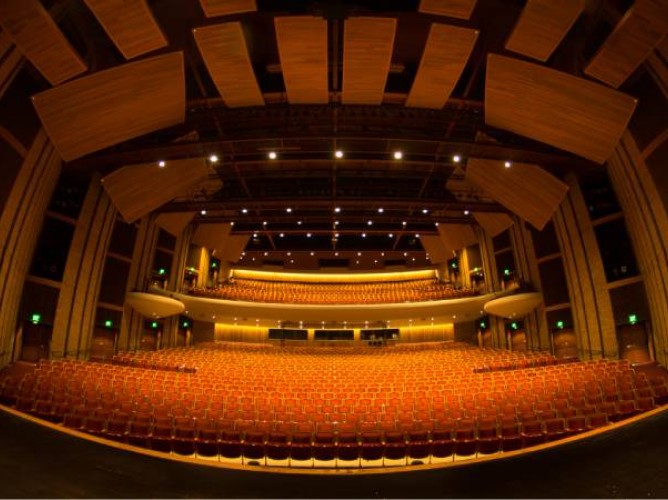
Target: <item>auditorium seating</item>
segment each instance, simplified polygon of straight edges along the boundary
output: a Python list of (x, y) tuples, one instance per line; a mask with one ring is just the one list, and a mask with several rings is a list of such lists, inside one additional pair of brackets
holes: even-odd
[(400, 281), (349, 283), (326, 283), (258, 280), (237, 278), (232, 281), (224, 283), (215, 288), (194, 288), (188, 292), (196, 296), (228, 300), (276, 303), (317, 304), (345, 304), (394, 303), (453, 299), (473, 296), (479, 293), (476, 289), (465, 288), (455, 289), (451, 283), (443, 283), (435, 279), (416, 279)]
[[(153, 352), (123, 353), (124, 360), (137, 359), (137, 363), (110, 364), (72, 360), (40, 361), (33, 371), (19, 377), (3, 377), (0, 381), (1, 403), (57, 424), (101, 437), (170, 454), (233, 463), (299, 467), (369, 467), (451, 462), (513, 451), (554, 441), (617, 422), (667, 403), (668, 388), (664, 377), (649, 378), (625, 361), (564, 362), (543, 353), (521, 353), (490, 349), (480, 349), (456, 343), (401, 344), (381, 349), (357, 347), (290, 347), (219, 342)], [(475, 371), (475, 366), (504, 366), (501, 370)], [(172, 369), (187, 366), (188, 372)]]

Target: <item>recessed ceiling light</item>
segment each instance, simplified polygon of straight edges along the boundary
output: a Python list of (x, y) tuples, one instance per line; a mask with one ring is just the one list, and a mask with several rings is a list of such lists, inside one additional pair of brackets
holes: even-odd
[(253, 233), (253, 238), (257, 238), (258, 237), (258, 233)]
[(372, 220), (368, 220), (367, 223), (368, 226), (372, 226), (373, 225), (373, 221)]
[(403, 255), (405, 257), (408, 255), (407, 252), (404, 252)]
[(207, 211), (203, 209), (200, 213), (202, 214), (200, 215), (206, 215)]
[(512, 166), (512, 162), (510, 161), (505, 161), (504, 163), (504, 167), (506, 168), (510, 168)]
[(268, 252), (264, 252), (264, 255), (265, 257), (269, 255), (269, 253)]
[(310, 255), (313, 256), (316, 254), (314, 252), (310, 252)]
[(420, 234), (418, 233), (416, 233), (415, 236), (415, 238), (420, 238)]
[(287, 256), (291, 256), (291, 252), (287, 252)]
[(435, 222), (434, 224), (437, 228), (439, 226), (439, 222)]
[(454, 155), (452, 159), (453, 159), (453, 162), (458, 163), (461, 161), (461, 156), (456, 154), (457, 155)]
[(381, 256), (384, 257), (385, 256), (385, 252), (381, 252)]
[(362, 254), (363, 253), (359, 252), (358, 251), (357, 256), (362, 256)]
[(213, 154), (211, 156), (210, 154), (209, 160), (210, 162), (215, 163), (219, 161), (219, 159), (217, 155)]
[(464, 215), (468, 215), (470, 214), (469, 210), (464, 210)]
[(290, 263), (294, 263), (294, 259), (292, 259), (291, 258)]
[(281, 238), (285, 237), (284, 236), (284, 233), (280, 233), (279, 236)]
[(339, 207), (335, 207), (334, 210), (335, 213), (339, 213), (341, 212), (341, 208)]
[(338, 226), (340, 222), (337, 220), (335, 222), (334, 220), (334, 225), (337, 226)]
[(339, 256), (339, 252), (335, 252), (335, 254), (334, 255), (338, 257)]
[(242, 214), (246, 214), (248, 213), (248, 209), (244, 208), (242, 208), (241, 212)]
[(275, 160), (277, 157), (277, 153), (274, 151), (270, 151), (268, 154), (268, 158), (271, 160)]
[(405, 226), (407, 225), (407, 222), (406, 221), (402, 221), (402, 225)]
[(395, 151), (393, 155), (394, 159), (397, 160), (401, 160), (403, 157), (403, 153), (400, 151)]
[(164, 168), (166, 166), (166, 162), (164, 160), (160, 160), (158, 163), (158, 165), (160, 168)]
[(292, 211), (292, 208), (288, 208), (290, 207), (286, 208), (286, 212), (289, 213), (293, 212)]
[(389, 233), (388, 236), (389, 238), (393, 238), (394, 236), (394, 234), (393, 233)]
[(424, 214), (427, 214), (428, 212), (428, 208), (427, 210), (426, 208), (422, 210), (423, 215)]
[(297, 220), (297, 225), (301, 226), (302, 225), (302, 221), (300, 219), (298, 222)]
[(384, 212), (384, 208), (380, 207), (382, 208), (378, 208), (378, 213), (382, 213)]
[(307, 233), (306, 236), (307, 238), (311, 238), (312, 237), (312, 233)]
[(268, 222), (267, 221), (263, 221), (262, 225), (263, 223), (263, 226), (266, 226)]
[(345, 153), (341, 150), (336, 150), (334, 154), (336, 158), (343, 158), (344, 154)]
[(366, 238), (367, 234), (366, 236), (366, 233), (362, 233), (361, 236), (362, 238)]
[(230, 226), (234, 226), (235, 222), (233, 221), (231, 221), (230, 224)]

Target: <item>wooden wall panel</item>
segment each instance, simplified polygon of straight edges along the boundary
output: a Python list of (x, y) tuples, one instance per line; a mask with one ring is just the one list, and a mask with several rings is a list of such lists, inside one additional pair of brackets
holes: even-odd
[(192, 242), (196, 244), (207, 248), (212, 251), (217, 251), (216, 253), (224, 252), (227, 246), (229, 240), (232, 227), (229, 223), (217, 223), (213, 224), (199, 224), (193, 233)]
[(451, 255), (448, 254), (442, 241), (440, 236), (427, 235), (423, 235), (420, 239), (423, 247), (429, 256), (431, 263), (436, 264), (447, 262)]
[(423, 13), (439, 15), (463, 19), (469, 19), (476, 4), (476, 0), (421, 0), (418, 11)]
[(551, 218), (568, 191), (568, 186), (549, 173), (536, 165), (521, 163), (513, 163), (512, 168), (505, 168), (503, 160), (493, 160), (470, 158), (467, 165), (466, 174), (466, 179), (478, 186), (507, 208), (539, 229), (542, 229)]
[(145, 0), (84, 0), (105, 30), (126, 59), (130, 59), (163, 47), (167, 46), (167, 41), (162, 33)]
[(255, 0), (200, 0), (200, 3), (204, 12), (207, 17), (215, 17), (242, 13), (256, 11), (257, 9)]
[(0, 31), (0, 99), (7, 89), (22, 66), (23, 58), (21, 53), (14, 43), (10, 35), (4, 31)]
[(416, 76), (406, 102), (406, 106), (437, 109), (441, 109), (445, 105), (461, 74), (465, 67), (478, 35), (476, 30), (439, 24), (432, 24), (427, 41)]
[(128, 166), (117, 170), (105, 177), (102, 181), (105, 189), (126, 222), (132, 223), (172, 199), (187, 186), (197, 183), (207, 176), (209, 172), (204, 158), (196, 158), (181, 160), (170, 160), (164, 168), (159, 168), (156, 162)]
[(241, 24), (237, 22), (232, 22), (194, 29), (193, 34), (208, 70), (218, 90), (226, 104), (231, 107), (260, 106), (264, 105), (264, 100), (252, 67)]
[(606, 83), (613, 87), (618, 88), (652, 52), (653, 48), (659, 44), (668, 32), (668, 0), (637, 0), (619, 22), (611, 34), (589, 63), (585, 69), (586, 74)]
[(47, 132), (63, 159), (69, 161), (138, 136), (180, 123), (185, 119), (185, 79), (182, 53), (176, 52), (125, 64), (84, 77), (38, 94), (33, 97), (33, 103)]
[(347, 104), (360, 104), (377, 105), (381, 104), (383, 97), (392, 55), (397, 20), (393, 18), (381, 18), (359, 17), (345, 20), (344, 35), (342, 103)]
[(488, 54), (486, 81), (485, 119), (487, 124), (538, 140), (602, 164), (608, 159), (622, 134), (635, 108), (636, 98), (583, 79), (535, 64), (494, 54)]
[(179, 237), (182, 232), (185, 228), (192, 220), (195, 215), (195, 212), (175, 212), (171, 213), (162, 213), (157, 216), (155, 221), (157, 225), (174, 236)]
[(558, 45), (566, 35), (584, 9), (585, 0), (528, 0), (504, 48), (544, 62), (549, 58)]
[(228, 262), (237, 262), (249, 241), (251, 235), (231, 235), (228, 240), (226, 247), (222, 255), (215, 255), (223, 261)]
[(472, 213), (476, 221), (491, 238), (501, 233), (513, 225), (513, 220), (509, 215), (502, 213), (481, 212), (477, 213)]
[(477, 237), (472, 227), (467, 224), (440, 224), (438, 227), (439, 236), (443, 244), (446, 254), (452, 254), (452, 252), (477, 243)]
[(0, 5), (0, 26), (12, 36), (16, 45), (25, 56), (52, 85), (56, 85), (83, 73), (87, 70), (87, 66), (73, 48), (48, 13), (39, 0), (1, 0)]
[(289, 103), (295, 104), (325, 104), (329, 103), (328, 80), (328, 52), (327, 21), (321, 18), (301, 16), (279, 17), (274, 19), (282, 72)]

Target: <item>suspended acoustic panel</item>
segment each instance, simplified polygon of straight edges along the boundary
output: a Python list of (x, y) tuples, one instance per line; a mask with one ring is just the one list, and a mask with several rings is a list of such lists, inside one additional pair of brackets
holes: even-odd
[(491, 238), (501, 233), (513, 225), (513, 221), (511, 217), (503, 213), (479, 212), (481, 213), (472, 213), (476, 221)]
[(256, 11), (257, 9), (255, 0), (199, 0), (206, 17), (215, 17), (242, 13)]
[(274, 19), (282, 72), (288, 99), (291, 104), (325, 104), (329, 103), (327, 57), (327, 21), (321, 18), (301, 16), (283, 17)]
[(156, 22), (145, 0), (84, 0), (111, 39), (126, 59), (130, 59), (166, 46), (167, 42)]
[(49, 136), (64, 160), (69, 161), (135, 137), (183, 122), (185, 115), (185, 82), (182, 52), (176, 52), (125, 64), (68, 82), (34, 96), (33, 103)]
[(477, 243), (477, 238), (473, 229), (469, 224), (440, 224), (438, 227), (439, 236), (443, 244), (446, 255), (452, 256), (452, 252)]
[(192, 241), (196, 244), (207, 248), (218, 253), (224, 251), (228, 244), (232, 227), (230, 223), (213, 223), (211, 224), (199, 224), (193, 234)]
[(568, 186), (552, 175), (536, 165), (524, 163), (513, 163), (511, 168), (506, 168), (503, 161), (497, 160), (470, 158), (467, 164), (466, 179), (481, 188), (501, 204), (540, 230), (551, 218), (568, 191)]
[(406, 102), (406, 106), (423, 108), (440, 109), (444, 106), (461, 75), (475, 43), (478, 33), (474, 30), (440, 24), (432, 24), (420, 64), (414, 81)]
[(359, 17), (346, 19), (344, 29), (343, 74), (342, 103), (347, 104), (359, 104), (378, 105), (382, 102), (392, 54), (397, 20), (393, 18)]
[(453, 256), (447, 253), (443, 242), (439, 236), (429, 235), (423, 235), (421, 238), (421, 242), (424, 249), (429, 256), (430, 261), (434, 264), (446, 262)]
[(83, 73), (87, 70), (87, 66), (73, 48), (39, 0), (0, 0), (0, 26), (11, 35), (17, 47), (35, 67), (52, 85), (56, 85)]
[(242, 253), (246, 247), (250, 238), (250, 235), (233, 235), (228, 238), (227, 244), (225, 248), (221, 254), (221, 260), (228, 262), (237, 262), (240, 258)]
[(476, 0), (421, 0), (418, 11), (423, 13), (439, 15), (463, 19), (469, 19), (476, 4)]
[(599, 84), (535, 64), (495, 54), (489, 54), (486, 68), (485, 115), (486, 124), (516, 133), (574, 153), (602, 164), (608, 159), (619, 140), (635, 108), (636, 100), (632, 97)]
[(544, 62), (548, 59), (556, 48), (566, 35), (584, 9), (585, 0), (528, 0), (504, 48)]
[(486, 313), (510, 319), (524, 317), (544, 301), (541, 293), (535, 292), (529, 293), (521, 293), (503, 297), (497, 298), (485, 303), (484, 310)]
[(179, 300), (168, 297), (150, 293), (138, 292), (128, 292), (126, 295), (126, 303), (132, 307), (138, 312), (144, 316), (152, 318), (160, 318), (182, 313), (185, 309), (184, 303)]
[(127, 166), (117, 170), (102, 179), (103, 185), (112, 201), (127, 223), (132, 223), (172, 199), (187, 186), (199, 182), (208, 175), (209, 171), (203, 158), (180, 160), (170, 160), (164, 168), (160, 168), (156, 162)]
[(157, 216), (155, 222), (161, 228), (174, 236), (178, 237), (185, 228), (190, 223), (196, 212), (174, 212), (172, 213), (162, 213)]
[(265, 102), (257, 82), (251, 63), (241, 24), (237, 22), (232, 22), (199, 28), (193, 30), (195, 39), (208, 70), (219, 92), (226, 104), (230, 107), (263, 106)]
[(585, 74), (595, 78), (613, 87), (618, 88), (631, 75), (668, 33), (668, 2), (664, 0), (637, 0), (629, 9), (589, 63), (585, 69)]

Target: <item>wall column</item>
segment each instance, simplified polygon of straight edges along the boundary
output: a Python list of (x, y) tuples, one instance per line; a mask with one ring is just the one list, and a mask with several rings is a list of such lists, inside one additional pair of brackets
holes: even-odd
[(61, 159), (43, 131), (39, 131), (18, 173), (6, 204), (0, 218), (0, 368), (11, 361), (18, 320), (18, 313), (25, 280), (29, 270), (46, 211), (61, 170)]
[(645, 288), (651, 317), (652, 331), (656, 360), (665, 366), (668, 362), (668, 217), (665, 206), (646, 165), (643, 157), (631, 135), (626, 131), (608, 163), (608, 173), (618, 199), (623, 210), (627, 228)]
[[(145, 291), (148, 285), (149, 275), (158, 236), (159, 228), (155, 223), (154, 217), (150, 215), (141, 219), (137, 233), (126, 291)], [(118, 350), (125, 351), (133, 351), (138, 349), (143, 329), (144, 317), (126, 304), (124, 310), (118, 344)]]
[[(192, 236), (192, 225), (189, 224), (180, 234), (177, 239), (174, 251), (168, 285), (168, 290), (172, 291), (181, 292), (184, 274), (188, 257), (189, 248)], [(164, 319), (163, 325), (162, 342), (162, 347), (172, 347), (176, 345), (179, 326), (179, 315), (174, 315)]]
[(555, 226), (562, 254), (571, 303), (580, 359), (618, 358), (618, 348), (612, 307), (602, 260), (594, 231), (584, 199), (576, 177), (570, 173), (566, 180), (569, 186), (568, 195), (562, 202), (554, 217)]
[[(485, 288), (487, 293), (500, 290), (500, 286), (492, 238), (479, 226), (475, 228), (478, 239), (485, 281)], [(497, 348), (509, 348), (505, 328), (505, 324), (503, 318), (493, 315), (489, 315), (489, 327), (492, 338), (493, 346)]]
[(88, 358), (96, 314), (97, 299), (99, 292), (106, 254), (116, 215), (116, 210), (100, 184), (100, 174), (95, 174), (92, 178), (78, 219), (67, 259), (54, 322), (50, 357), (55, 358)]
[[(516, 217), (510, 229), (510, 237), (518, 268), (519, 277), (525, 282), (530, 283), (538, 292), (542, 291), (542, 286), (532, 236), (523, 220)], [(528, 346), (530, 350), (550, 350), (550, 341), (544, 304), (540, 304), (537, 308), (528, 314), (524, 319), (527, 334)]]

